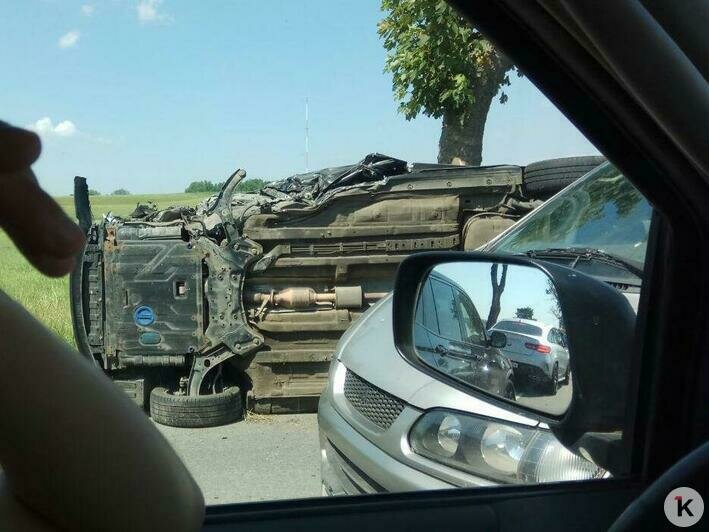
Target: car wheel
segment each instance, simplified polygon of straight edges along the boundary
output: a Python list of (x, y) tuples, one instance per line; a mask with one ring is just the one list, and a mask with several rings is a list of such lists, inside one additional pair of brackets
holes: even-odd
[(158, 423), (169, 426), (186, 428), (209, 427), (222, 425), (236, 421), (243, 416), (243, 408), (240, 387), (232, 386), (226, 388), (220, 393), (194, 396), (176, 395), (165, 388), (159, 387), (152, 390), (150, 397), (150, 413), (153, 420)]
[(562, 379), (562, 384), (567, 385), (569, 384), (570, 380), (570, 367), (568, 364), (566, 370), (564, 377), (563, 381)]
[(510, 382), (507, 385), (504, 396), (507, 399), (514, 401), (516, 401), (516, 394), (514, 386), (514, 384)]
[(550, 394), (554, 395), (558, 391), (559, 385), (559, 370), (558, 363), (555, 363), (552, 372), (550, 379), (547, 386), (547, 390)]
[(545, 160), (533, 163), (525, 167), (523, 178), (523, 187), (526, 195), (533, 198), (545, 199), (555, 194), (606, 160), (603, 156), (584, 156), (582, 157), (571, 157)]

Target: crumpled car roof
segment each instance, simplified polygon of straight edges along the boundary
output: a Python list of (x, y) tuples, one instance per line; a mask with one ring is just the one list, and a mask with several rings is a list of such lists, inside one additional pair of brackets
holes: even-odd
[(288, 195), (293, 199), (299, 201), (315, 200), (331, 189), (384, 179), (389, 176), (403, 174), (408, 172), (408, 163), (402, 160), (377, 153), (373, 153), (366, 156), (356, 164), (344, 166), (327, 168), (310, 172), (294, 175), (275, 182), (269, 183), (261, 189), (261, 193), (270, 195), (274, 192)]
[[(284, 202), (290, 205), (316, 205), (320, 200), (341, 188), (379, 181), (391, 176), (409, 173), (409, 167), (407, 161), (377, 153), (370, 153), (356, 164), (327, 168), (293, 175), (277, 181), (269, 182), (257, 193), (233, 193), (224, 198), (234, 206), (258, 205)], [(238, 170), (224, 185), (220, 193), (207, 199), (195, 209), (187, 207), (172, 207), (160, 210), (153, 204), (139, 204), (128, 218), (132, 219), (155, 222), (166, 222), (198, 214), (210, 214), (225, 192), (227, 188), (233, 188), (246, 174)], [(235, 176), (239, 179), (232, 183)]]

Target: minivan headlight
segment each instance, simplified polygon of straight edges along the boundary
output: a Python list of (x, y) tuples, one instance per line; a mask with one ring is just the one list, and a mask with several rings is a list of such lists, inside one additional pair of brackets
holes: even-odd
[(602, 478), (606, 471), (580, 456), (569, 451), (547, 430), (533, 428), (442, 410), (435, 410), (425, 413), (416, 423), (409, 434), (409, 443), (415, 453), (457, 469), (485, 478), (507, 483), (535, 483)]

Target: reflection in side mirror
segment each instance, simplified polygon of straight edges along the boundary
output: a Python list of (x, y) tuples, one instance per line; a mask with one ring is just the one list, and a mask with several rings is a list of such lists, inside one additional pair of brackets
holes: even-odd
[(505, 348), (507, 343), (507, 336), (503, 333), (493, 329), (490, 333), (489, 338), (491, 347), (498, 348)]
[(419, 286), (413, 333), (416, 355), (430, 367), (471, 387), (552, 415), (562, 415), (568, 408), (572, 395), (570, 352), (566, 346), (565, 330), (560, 306), (552, 279), (541, 270), (532, 266), (491, 262), (461, 262), (438, 263)]

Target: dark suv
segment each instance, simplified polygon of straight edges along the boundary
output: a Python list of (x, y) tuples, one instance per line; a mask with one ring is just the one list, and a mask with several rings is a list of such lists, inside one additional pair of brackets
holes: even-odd
[(492, 393), (512, 400), (516, 399), (512, 364), (499, 348), (504, 348), (505, 341), (496, 347), (489, 341), (482, 321), (476, 308), (471, 299), (461, 287), (451, 279), (437, 272), (432, 272), (421, 288), (420, 304), (417, 308), (414, 342), (418, 353), (429, 365), (472, 385)]

